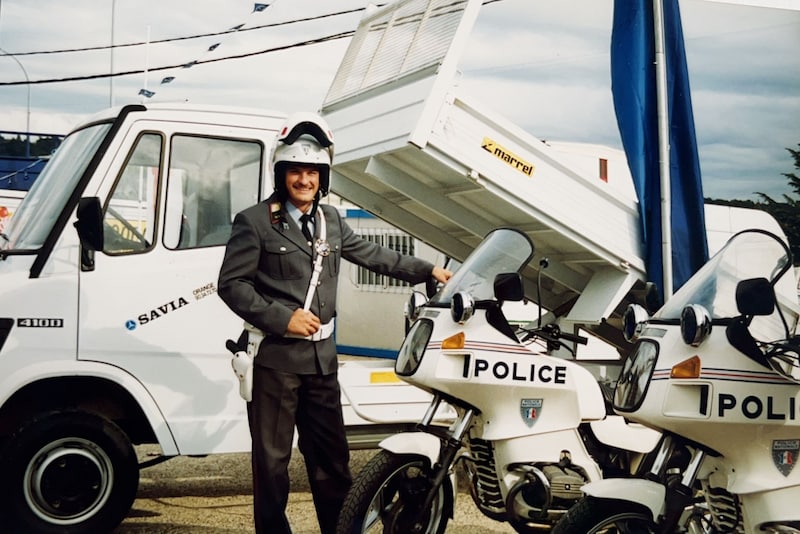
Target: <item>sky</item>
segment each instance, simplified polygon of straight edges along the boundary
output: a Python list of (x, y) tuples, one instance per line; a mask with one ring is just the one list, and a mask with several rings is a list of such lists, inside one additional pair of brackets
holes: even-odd
[[(275, 0), (263, 11), (254, 10), (255, 3), (241, 0), (69, 0), (0, 0), (0, 130), (65, 134), (82, 119), (106, 107), (140, 102), (188, 100), (197, 103), (258, 107), (282, 111), (317, 110), (321, 105), (350, 39), (334, 37), (356, 29), (367, 0)], [(753, 7), (707, 0), (680, 0), (705, 198), (757, 200), (756, 191), (778, 198), (791, 192), (783, 173), (796, 172), (788, 148), (798, 149), (800, 136), (800, 0), (760, 0), (782, 8)], [(540, 139), (598, 144), (621, 148), (611, 97), (609, 48), (613, 0), (499, 0), (483, 6), (460, 66), (462, 88), (486, 105)], [(244, 58), (196, 64), (184, 69), (181, 65), (238, 55)], [(333, 35), (328, 41), (304, 46), (289, 46)], [(139, 74), (100, 78), (106, 74), (146, 70)], [(87, 80), (34, 83), (75, 77), (95, 77)], [(44, 54), (38, 52), (87, 48), (96, 49)], [(142, 88), (156, 93), (148, 99), (138, 94)], [(175, 79), (166, 85), (159, 83), (168, 75)], [(1, 85), (30, 80), (30, 85)], [(220, 33), (242, 24), (238, 32)]]

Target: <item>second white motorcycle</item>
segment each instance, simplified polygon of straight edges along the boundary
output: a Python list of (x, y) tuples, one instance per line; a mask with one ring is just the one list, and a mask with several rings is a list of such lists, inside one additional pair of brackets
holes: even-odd
[[(637, 425), (629, 425), (619, 416), (607, 416), (606, 403), (596, 376), (573, 360), (548, 355), (552, 349), (586, 342), (586, 338), (563, 332), (554, 324), (530, 330), (514, 329), (504, 317), (502, 303), (524, 299), (520, 274), (533, 258), (533, 244), (523, 232), (504, 228), (491, 231), (438, 293), (420, 307), (400, 350), (394, 369), (398, 376), (434, 395), (428, 411), (417, 426), (418, 431), (393, 435), (381, 443), (381, 451), (358, 473), (340, 516), (338, 533), (443, 533), (454, 511), (456, 465), (461, 462), (473, 500), (483, 514), (500, 522), (508, 522), (517, 532), (543, 532), (580, 498), (582, 485), (608, 476), (630, 476), (644, 454), (654, 448), (661, 434)], [(438, 424), (436, 414), (444, 404), (455, 410), (456, 416), (449, 426)]]
[(738, 233), (650, 318), (634, 306), (626, 314), (626, 334), (637, 341), (620, 374), (614, 397), (614, 409), (628, 418), (664, 432), (663, 440), (638, 479), (596, 481), (584, 487), (586, 497), (568, 512), (553, 531), (563, 534), (622, 533), (694, 533), (777, 534), (800, 533), (800, 469), (795, 469), (800, 455), (800, 339), (797, 335), (799, 306), (790, 249), (779, 237), (759, 229)]

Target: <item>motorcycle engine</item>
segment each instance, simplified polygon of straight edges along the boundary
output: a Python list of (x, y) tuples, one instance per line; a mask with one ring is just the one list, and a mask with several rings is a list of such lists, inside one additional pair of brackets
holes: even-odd
[(581, 489), (588, 479), (580, 467), (563, 460), (559, 463), (534, 465), (526, 464), (515, 465), (512, 469), (523, 475), (509, 492), (506, 503), (506, 509), (513, 522), (538, 522), (553, 523), (578, 500), (582, 497)]
[(581, 488), (586, 481), (582, 475), (576, 471), (567, 467), (563, 468), (559, 466), (552, 466), (546, 466), (542, 469), (545, 475), (550, 482), (551, 492), (554, 501), (559, 500), (563, 500), (568, 501), (567, 506), (582, 497), (582, 493)]

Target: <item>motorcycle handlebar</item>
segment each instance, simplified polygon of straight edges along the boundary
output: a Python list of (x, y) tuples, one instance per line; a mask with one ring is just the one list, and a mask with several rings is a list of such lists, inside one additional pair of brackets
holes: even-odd
[(584, 345), (588, 345), (588, 338), (583, 336), (565, 333), (561, 332), (559, 335), (560, 338), (576, 343)]
[(588, 338), (583, 336), (562, 332), (558, 326), (552, 325), (548, 325), (544, 327), (527, 331), (524, 340), (530, 339), (532, 337), (537, 336), (549, 341), (556, 342), (564, 340), (579, 344), (586, 345), (588, 344)]

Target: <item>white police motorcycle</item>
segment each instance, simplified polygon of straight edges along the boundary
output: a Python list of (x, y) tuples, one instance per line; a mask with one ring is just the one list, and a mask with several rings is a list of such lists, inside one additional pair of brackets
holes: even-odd
[(770, 533), (800, 533), (800, 469), (795, 469), (800, 451), (800, 339), (797, 335), (798, 309), (797, 287), (789, 249), (777, 236), (761, 230), (749, 230), (737, 234), (651, 318), (633, 304), (625, 313), (626, 336), (639, 341), (625, 362), (616, 386), (613, 405), (617, 413), (663, 432), (665, 437), (640, 478), (629, 480), (602, 480), (583, 487), (586, 496), (564, 516), (552, 532), (581, 534), (637, 532)]
[[(433, 394), (431, 404), (414, 432), (396, 434), (382, 441), (380, 450), (358, 474), (344, 504), (337, 531), (342, 534), (372, 532), (403, 533), (443, 533), (454, 510), (456, 464), (461, 463), (474, 502), (484, 515), (501, 522), (509, 522), (518, 532), (541, 532), (549, 529), (564, 512), (581, 497), (581, 486), (606, 476), (629, 476), (638, 460), (655, 447), (661, 434), (639, 425), (628, 425), (620, 416), (607, 416), (606, 404), (596, 377), (589, 370), (570, 360), (548, 355), (551, 349), (577, 342), (586, 342), (586, 338), (561, 332), (555, 324), (527, 331), (513, 328), (504, 316), (502, 302), (523, 300), (521, 273), (533, 256), (533, 244), (524, 233), (506, 228), (491, 231), (432, 300), (413, 307), (417, 315), (400, 349), (395, 368), (398, 377)], [(449, 425), (437, 423), (437, 414), (446, 406), (457, 414)]]

